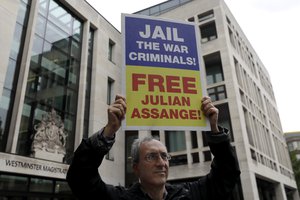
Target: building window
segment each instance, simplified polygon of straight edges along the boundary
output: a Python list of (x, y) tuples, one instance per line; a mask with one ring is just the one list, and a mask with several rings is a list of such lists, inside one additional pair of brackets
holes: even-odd
[(206, 76), (207, 82), (208, 85), (224, 81), (223, 71), (221, 59), (220, 52), (217, 52), (204, 56), (204, 60), (206, 72)]
[(236, 48), (234, 36), (232, 31), (230, 27), (228, 27), (229, 36), (231, 44), (234, 48)]
[(188, 18), (189, 23), (190, 22), (194, 22), (195, 21), (194, 17), (189, 17), (191, 18)]
[(198, 148), (197, 133), (196, 131), (192, 131), (190, 132), (191, 134), (191, 145), (193, 149), (196, 148)]
[(32, 192), (36, 192), (51, 193), (53, 190), (53, 181), (49, 179), (35, 178), (31, 178), (30, 180), (30, 184), (29, 191)]
[(158, 130), (152, 130), (151, 133), (152, 137), (157, 140), (160, 140), (160, 134)]
[(169, 152), (173, 152), (182, 151), (186, 150), (185, 133), (184, 131), (165, 131), (165, 139), (167, 148)]
[(115, 45), (115, 42), (111, 40), (109, 40), (108, 58), (111, 62), (113, 62), (113, 58)]
[(201, 22), (214, 17), (214, 11), (212, 10), (210, 10), (208, 11), (198, 15), (198, 21)]
[(200, 26), (201, 40), (202, 43), (207, 43), (205, 42), (211, 41), (217, 39), (217, 32), (215, 23), (214, 21), (209, 23), (208, 23)]
[(20, 6), (18, 11), (17, 20), (15, 24), (15, 28), (13, 36), (13, 39), (10, 51), (9, 59), (2, 93), (2, 96), (0, 96), (0, 152), (4, 152), (6, 148), (8, 135), (10, 126), (13, 107), (15, 95), (17, 88), (17, 79), (19, 75), (19, 71), (21, 62), (21, 60), (27, 27), (28, 19), (30, 8), (31, 0), (27, 1), (20, 1)]
[(228, 129), (230, 134), (231, 138), (230, 138), (233, 143), (234, 140), (232, 128), (230, 114), (229, 108), (227, 103), (224, 104), (216, 105), (216, 109), (217, 108), (219, 109), (219, 113), (218, 124), (223, 127)]
[(216, 101), (224, 99), (228, 98), (227, 97), (226, 92), (225, 85), (220, 85), (222, 86), (212, 87), (214, 88), (210, 88), (206, 91), (208, 91), (208, 95), (210, 96), (212, 101)]
[(107, 89), (107, 104), (110, 105), (112, 103), (113, 99), (113, 90), (114, 80), (109, 77), (108, 76)]
[[(62, 127), (67, 136), (65, 147), (65, 154), (63, 162), (69, 163), (74, 151), (74, 146), (78, 92), (80, 64), (81, 60), (82, 30), (82, 22), (61, 5), (54, 0), (40, 1), (38, 13), (38, 18), (34, 37), (25, 96), (20, 126), (16, 154), (27, 156), (31, 154), (31, 146), (33, 135), (36, 132), (35, 127), (42, 122), (44, 118), (50, 111), (54, 110), (61, 119), (63, 123)], [(54, 148), (53, 145), (48, 145), (47, 148)], [(42, 31), (44, 34), (40, 34)]]
[(12, 175), (0, 174), (0, 191), (26, 191), (27, 189), (28, 183), (29, 185), (28, 178), (24, 176), (16, 176)]
[(200, 162), (199, 155), (199, 154), (200, 153), (196, 152), (191, 154), (192, 158), (192, 162), (195, 163), (199, 163)]
[(68, 184), (66, 181), (37, 177), (21, 176), (6, 174), (0, 174), (0, 187), (1, 195), (0, 199), (50, 199), (55, 196), (55, 198), (60, 199), (75, 199), (75, 197), (73, 196)]
[(171, 166), (186, 165), (187, 163), (187, 156), (185, 153), (184, 155), (180, 155), (172, 156), (171, 160), (169, 161), (169, 165)]
[(206, 131), (202, 131), (202, 137), (203, 145), (204, 147), (208, 146), (207, 136), (206, 135)]

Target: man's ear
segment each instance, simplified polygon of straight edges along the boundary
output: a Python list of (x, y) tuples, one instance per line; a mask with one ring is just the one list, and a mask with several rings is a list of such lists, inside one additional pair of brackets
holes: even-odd
[(139, 172), (138, 164), (136, 163), (134, 163), (132, 167), (133, 170), (136, 176), (138, 176)]

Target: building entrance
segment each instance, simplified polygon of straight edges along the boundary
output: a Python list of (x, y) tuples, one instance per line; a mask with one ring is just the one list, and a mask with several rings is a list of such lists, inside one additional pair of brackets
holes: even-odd
[(45, 178), (38, 177), (26, 176), (15, 174), (0, 173), (0, 200), (63, 200), (61, 199), (68, 200), (75, 200), (68, 185), (66, 181), (64, 180)]

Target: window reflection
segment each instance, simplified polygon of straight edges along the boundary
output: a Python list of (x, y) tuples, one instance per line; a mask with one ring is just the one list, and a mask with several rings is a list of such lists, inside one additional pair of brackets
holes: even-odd
[(73, 144), (75, 129), (75, 115), (77, 106), (79, 68), (80, 66), (82, 23), (55, 1), (53, 0), (39, 0), (39, 7), (38, 16), (31, 55), (32, 55), (27, 83), (26, 91), (17, 148), (17, 153), (26, 156), (30, 155), (32, 138), (34, 131), (34, 126), (40, 123), (44, 115), (54, 108), (56, 113), (60, 116), (64, 124), (64, 130), (68, 136), (65, 148), (67, 153), (65, 160), (73, 153)]
[(28, 18), (30, 8), (31, 0), (24, 0), (20, 2), (20, 6), (17, 15), (17, 19), (15, 24), (15, 28), (12, 42), (10, 52), (9, 61), (6, 74), (2, 75), (5, 77), (5, 81), (1, 98), (0, 103), (0, 151), (5, 151), (7, 143), (7, 141), (11, 120), (12, 111), (13, 107), (15, 94), (17, 85), (17, 78), (19, 75), (19, 70), (21, 66), (21, 57), (23, 49), (24, 40), (27, 28)]
[(53, 190), (53, 184), (51, 180), (42, 179), (38, 178), (31, 178), (30, 185), (29, 191), (30, 190), (32, 192), (44, 192), (51, 193)]
[(0, 174), (0, 191), (6, 191), (4, 190), (13, 191), (26, 191), (27, 189), (28, 182), (28, 178), (26, 177), (20, 176), (6, 175), (2, 174), (1, 176)]
[(166, 145), (169, 152), (173, 152), (186, 150), (185, 133), (184, 131), (165, 131), (165, 133)]

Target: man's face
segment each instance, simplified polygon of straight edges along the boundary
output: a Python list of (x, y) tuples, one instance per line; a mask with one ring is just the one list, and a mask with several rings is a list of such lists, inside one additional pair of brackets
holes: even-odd
[[(139, 163), (135, 164), (134, 164), (133, 168), (136, 174), (139, 178), (142, 184), (143, 185), (147, 185), (160, 186), (165, 184), (167, 180), (168, 175), (169, 163), (168, 159), (166, 159), (165, 155), (168, 155), (166, 147), (159, 141), (155, 140), (150, 140), (152, 141), (142, 143), (140, 147)], [(164, 157), (165, 159), (162, 158)]]

